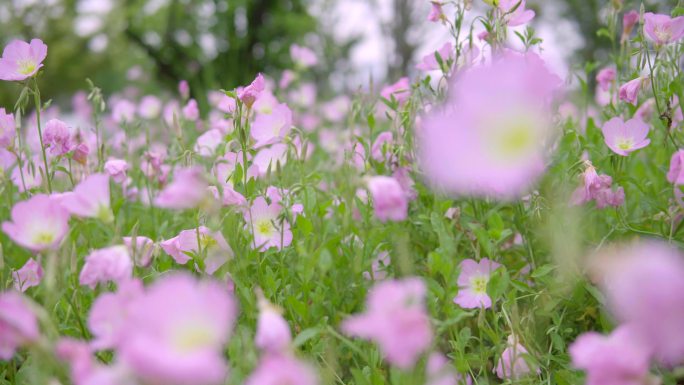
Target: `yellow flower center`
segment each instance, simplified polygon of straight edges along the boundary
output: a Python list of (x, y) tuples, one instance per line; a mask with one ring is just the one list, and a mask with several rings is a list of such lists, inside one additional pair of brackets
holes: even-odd
[(207, 249), (217, 244), (217, 242), (214, 238), (209, 235), (204, 234), (200, 234), (200, 244), (201, 248), (206, 250)]
[(25, 59), (17, 61), (18, 67), (18, 72), (23, 75), (29, 75), (33, 73), (36, 69), (36, 63), (31, 60), (27, 59)]
[(475, 292), (479, 294), (486, 294), (486, 291), (488, 282), (488, 278), (484, 276), (476, 276), (478, 277), (473, 277), (470, 282), (472, 290)]
[(179, 329), (176, 333), (173, 339), (175, 347), (179, 350), (185, 352), (190, 352), (197, 349), (209, 346), (214, 342), (216, 338), (207, 327), (198, 324), (196, 325), (188, 325)]
[(256, 232), (262, 235), (267, 237), (272, 235), (274, 231), (274, 229), (273, 225), (270, 220), (263, 220), (256, 222), (255, 226), (256, 228)]
[(47, 245), (52, 244), (55, 239), (55, 235), (53, 233), (46, 231), (41, 231), (37, 233), (36, 233), (33, 238), (33, 243), (37, 244), (38, 245)]
[(97, 214), (97, 218), (101, 220), (101, 221), (105, 223), (109, 223), (113, 221), (114, 217), (112, 212), (110, 208), (104, 205), (103, 205), (99, 207)]
[(671, 32), (665, 29), (656, 27), (654, 30), (654, 32), (660, 42), (668, 42), (671, 38)]
[(625, 151), (632, 149), (633, 145), (633, 141), (631, 139), (625, 138), (620, 140), (619, 140), (617, 144), (617, 147), (622, 150)]

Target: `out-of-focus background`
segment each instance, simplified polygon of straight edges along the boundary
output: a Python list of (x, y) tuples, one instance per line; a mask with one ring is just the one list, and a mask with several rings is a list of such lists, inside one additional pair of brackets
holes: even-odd
[[(107, 93), (119, 91), (131, 84), (147, 92), (173, 91), (180, 80), (187, 80), (201, 107), (206, 106), (206, 91), (213, 89), (230, 89), (249, 82), (257, 72), (264, 72), (277, 79), (282, 70), (292, 66), (288, 47), (294, 43), (312, 48), (319, 55), (319, 63), (311, 71), (322, 92), (327, 94), (396, 80), (400, 76), (413, 73), (415, 64), (424, 55), (440, 47), (449, 37), (445, 27), (425, 20), (430, 9), (430, 0), (0, 0), (0, 47), (15, 39), (41, 38), (48, 44), (49, 52), (40, 86), (45, 98), (66, 102), (75, 91), (86, 88), (85, 77), (90, 78)], [(623, 0), (528, 0), (526, 5), (538, 14), (531, 24), (543, 41), (544, 54), (555, 70), (565, 76), (575, 63), (605, 59), (609, 41), (596, 35), (610, 4), (619, 1), (625, 9), (637, 8), (641, 2)], [(12, 107), (20, 89), (18, 84), (2, 83), (0, 87), (0, 106)], [(676, 4), (676, 0), (644, 0), (647, 10), (670, 9)], [(484, 9), (487, 5), (481, 0), (472, 0), (472, 7)], [(484, 29), (477, 21), (470, 20), (466, 28)]]

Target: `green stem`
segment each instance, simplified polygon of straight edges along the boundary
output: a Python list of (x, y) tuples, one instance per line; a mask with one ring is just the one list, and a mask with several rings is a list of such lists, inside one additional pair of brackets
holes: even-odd
[(47, 181), (48, 191), (51, 195), (52, 191), (51, 178), (50, 171), (48, 165), (46, 153), (45, 148), (43, 141), (40, 116), (41, 106), (41, 101), (40, 92), (37, 83), (37, 81), (34, 77), (34, 87), (33, 91), (34, 97), (34, 102), (36, 109), (36, 118), (39, 137), (43, 161), (45, 169), (45, 176)]

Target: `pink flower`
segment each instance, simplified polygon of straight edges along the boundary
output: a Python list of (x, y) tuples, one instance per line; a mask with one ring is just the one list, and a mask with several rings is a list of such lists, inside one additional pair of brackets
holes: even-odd
[(60, 243), (67, 233), (69, 228), (68, 224), (69, 214), (60, 204), (43, 194), (38, 194), (27, 200), (15, 204), (11, 212), (12, 221), (6, 221), (2, 223), (2, 229), (12, 240), (20, 245), (33, 251), (42, 251), (48, 249), (57, 249)]
[(667, 15), (661, 14), (654, 14), (649, 12), (644, 14), (644, 32), (646, 37), (658, 45), (664, 45), (676, 42), (684, 36), (684, 17), (681, 16), (673, 18)]
[(111, 158), (105, 163), (104, 167), (104, 171), (111, 177), (113, 181), (120, 184), (124, 183), (127, 179), (127, 170), (129, 169), (129, 165), (126, 161), (121, 159)]
[(619, 99), (626, 102), (636, 106), (639, 92), (641, 88), (642, 84), (646, 78), (642, 77), (638, 77), (622, 85), (619, 89)]
[(454, 78), (451, 86), (449, 99), (443, 109), (431, 111), (425, 119), (417, 137), (419, 161), (429, 183), (435, 188), (455, 196), (487, 196), (505, 200), (515, 199), (525, 194), (544, 171), (549, 152), (549, 144), (554, 135), (550, 116), (549, 103), (561, 80), (548, 71), (543, 61), (533, 53), (522, 55), (508, 52), (491, 64), (474, 67)]
[(464, 378), (453, 370), (453, 368), (449, 363), (447, 359), (442, 353), (430, 353), (427, 363), (426, 368), (428, 380), (427, 385), (454, 385), (461, 384), (472, 385), (472, 380), (468, 375)]
[(89, 286), (92, 290), (96, 287), (98, 283), (105, 283), (111, 281), (120, 284), (132, 278), (133, 264), (125, 246), (118, 245), (92, 251), (85, 259), (85, 263), (79, 276), (79, 284)]
[(639, 21), (639, 12), (635, 10), (631, 10), (623, 15), (623, 28), (621, 40), (625, 42), (629, 39), (629, 35), (630, 35), (634, 27)]
[(609, 206), (618, 207), (624, 203), (624, 190), (619, 186), (616, 191), (612, 189), (612, 178), (607, 175), (598, 175), (595, 168), (587, 161), (587, 167), (582, 175), (582, 185), (573, 192), (571, 199), (571, 204), (578, 205), (586, 203), (595, 199), (597, 208), (601, 209)]
[(193, 99), (190, 99), (187, 104), (183, 107), (182, 111), (184, 118), (191, 121), (195, 121), (199, 119), (199, 110), (197, 102)]
[(651, 351), (641, 343), (637, 334), (628, 326), (621, 326), (608, 336), (603, 336), (594, 332), (583, 333), (570, 345), (569, 350), (573, 366), (587, 372), (586, 385), (636, 385), (648, 383)]
[(24, 296), (20, 293), (9, 291), (0, 294), (0, 359), (5, 360), (10, 360), (13, 356), (17, 348), (38, 340), (40, 336), (39, 326), (35, 315)]
[(437, 54), (446, 66), (449, 60), (453, 60), (454, 56), (454, 48), (451, 43), (447, 42), (438, 50), (427, 55), (423, 57), (422, 62), (415, 66), (418, 69), (424, 71), (440, 70), (441, 67), (437, 59)]
[(490, 308), (492, 304), (492, 300), (487, 293), (487, 287), (491, 274), (501, 265), (484, 257), (479, 263), (471, 259), (466, 259), (461, 262), (460, 267), (461, 271), (458, 278), (459, 291), (457, 295), (453, 302), (466, 309), (477, 308)]
[(436, 1), (431, 1), (431, 9), (429, 14), (428, 15), (427, 20), (433, 22), (437, 22), (443, 20), (445, 17), (443, 12), (442, 5), (440, 2)]
[(402, 369), (409, 369), (414, 365), (421, 354), (428, 349), (432, 341), (432, 333), (428, 316), (424, 305), (425, 285), (419, 278), (406, 278), (402, 280), (389, 280), (378, 283), (370, 290), (367, 301), (367, 309), (365, 313), (347, 318), (342, 325), (342, 329), (346, 334), (372, 340), (378, 344), (388, 362)]
[(77, 162), (82, 165), (86, 165), (88, 160), (88, 156), (90, 152), (90, 150), (87, 144), (85, 143), (79, 143), (75, 148), (72, 154), (72, 158)]
[(253, 82), (248, 86), (238, 91), (237, 95), (240, 100), (250, 109), (254, 103), (261, 93), (265, 88), (265, 81), (263, 76), (260, 72)]
[(141, 281), (136, 279), (121, 282), (116, 293), (105, 292), (99, 295), (94, 301), (89, 313), (87, 321), (88, 328), (94, 337), (89, 346), (96, 350), (111, 349), (120, 343), (122, 328), (128, 315), (130, 304), (143, 294), (143, 286)]
[(392, 177), (397, 180), (409, 200), (415, 200), (417, 197), (417, 192), (414, 187), (415, 184), (413, 180), (410, 175), (411, 170), (407, 167), (398, 167), (393, 171)]
[(407, 77), (403, 77), (395, 83), (384, 87), (381, 92), (381, 97), (390, 101), (394, 98), (400, 105), (404, 104), (410, 97), (411, 89), (410, 81)]
[(363, 273), (364, 278), (370, 280), (384, 280), (387, 276), (387, 269), (391, 262), (391, 260), (388, 252), (384, 251), (379, 253), (377, 257), (373, 261), (371, 266), (372, 276), (369, 272), (365, 271)]
[(609, 308), (617, 320), (630, 326), (642, 338), (644, 343), (651, 348), (655, 356), (660, 363), (673, 366), (684, 362), (684, 333), (681, 333), (681, 326), (684, 322), (684, 257), (680, 251), (664, 243), (653, 241), (647, 241), (620, 247), (616, 247), (592, 259), (595, 278), (604, 294)]
[(247, 204), (247, 200), (243, 195), (236, 191), (231, 187), (226, 185), (223, 189), (222, 200), (221, 199), (223, 206), (244, 206)]
[(162, 110), (162, 103), (159, 98), (153, 95), (145, 95), (140, 101), (138, 108), (138, 113), (142, 118), (147, 119), (153, 119), (159, 117)]
[(294, 44), (290, 46), (290, 54), (295, 65), (305, 68), (314, 66), (318, 64), (318, 59), (315, 54), (311, 49)]
[(112, 111), (112, 119), (117, 123), (130, 123), (134, 120), (137, 108), (135, 104), (126, 99), (122, 99), (117, 101), (113, 104)]
[(408, 210), (408, 198), (404, 190), (397, 180), (391, 177), (383, 176), (373, 176), (368, 179), (368, 189), (372, 198), (375, 215), (382, 223), (388, 220), (395, 221), (402, 221), (406, 219)]
[(180, 94), (182, 99), (188, 99), (190, 95), (190, 88), (188, 82), (185, 80), (181, 80), (178, 85), (178, 89), (179, 93)]
[(393, 137), (392, 132), (388, 131), (384, 131), (377, 136), (371, 148), (371, 154), (372, 158), (379, 162), (382, 162), (391, 159), (391, 146), (393, 142)]
[(144, 294), (138, 296), (128, 307), (128, 315), (121, 327), (122, 333), (117, 349), (119, 359), (146, 383), (177, 385), (193, 384), (198, 385), (206, 385), (222, 383), (226, 378), (227, 368), (222, 349), (228, 340), (236, 314), (236, 303), (223, 286), (214, 282), (197, 280), (188, 274), (177, 273), (163, 276), (149, 287)]
[(27, 162), (21, 167), (16, 167), (12, 170), (11, 177), (12, 182), (17, 188), (19, 192), (25, 192), (40, 187), (43, 181), (41, 171), (45, 167), (41, 167), (42, 162), (38, 160), (34, 160), (33, 165), (31, 162)]
[[(525, 357), (529, 355), (527, 349), (519, 343), (517, 337), (513, 335), (508, 337), (507, 346), (503, 352), (501, 357), (498, 362), (495, 371), (497, 376), (501, 379), (518, 379), (532, 372), (532, 369), (528, 364)], [(538, 367), (535, 372), (539, 373)]]
[(60, 204), (72, 214), (81, 217), (86, 217), (97, 218), (106, 223), (110, 222), (114, 219), (110, 203), (110, 194), (109, 177), (105, 174), (98, 173), (89, 176), (77, 185), (71, 193), (65, 193), (60, 200)]
[(35, 75), (43, 66), (42, 62), (47, 57), (47, 46), (39, 39), (32, 39), (29, 44), (23, 41), (15, 40), (11, 42), (4, 48), (2, 57), (0, 59), (0, 80), (11, 81), (22, 81)]
[(64, 155), (73, 150), (76, 146), (68, 126), (63, 121), (56, 119), (52, 119), (47, 122), (43, 135), (43, 143), (51, 155), (56, 156)]
[(292, 356), (285, 354), (268, 354), (260, 360), (259, 364), (253, 373), (245, 380), (245, 385), (281, 385), (286, 384), (309, 385), (318, 385), (318, 377), (316, 371), (307, 363), (299, 360)]
[(247, 224), (247, 228), (251, 228), (253, 238), (252, 247), (264, 252), (273, 246), (279, 250), (290, 245), (292, 241), (292, 234), (289, 223), (285, 220), (279, 220), (278, 218), (283, 208), (277, 203), (273, 203), (269, 205), (263, 197), (257, 197), (252, 203), (251, 208), (244, 210), (244, 219)]
[(207, 183), (202, 174), (201, 168), (197, 167), (189, 167), (180, 169), (175, 171), (173, 180), (169, 185), (164, 188), (154, 200), (154, 204), (159, 207), (178, 210), (191, 209), (196, 207), (204, 200), (207, 190)]
[(8, 148), (13, 146), (16, 132), (16, 126), (15, 122), (14, 115), (10, 113), (6, 113), (5, 108), (0, 108), (0, 148)]
[(286, 136), (292, 127), (292, 112), (285, 103), (276, 106), (270, 114), (257, 114), (251, 128), (250, 134), (256, 141), (253, 148), (258, 148), (267, 145), (279, 142)]
[(615, 68), (611, 67), (607, 67), (600, 70), (596, 76), (596, 80), (600, 87), (604, 91), (609, 91), (612, 85), (616, 78), (616, 72)]
[(40, 285), (43, 275), (43, 270), (40, 264), (31, 257), (24, 265), (22, 268), (12, 273), (15, 289), (24, 293), (28, 288)]
[(277, 354), (278, 353), (286, 352), (292, 341), (291, 331), (289, 325), (282, 315), (280, 310), (271, 304), (262, 296), (259, 297), (259, 316), (257, 322), (257, 327), (255, 339), (255, 345), (264, 352)]
[(161, 248), (175, 260), (178, 264), (185, 264), (193, 258), (198, 260), (204, 257), (205, 271), (208, 274), (212, 274), (222, 266), (227, 260), (233, 256), (233, 252), (220, 231), (213, 232), (205, 226), (201, 226), (195, 229), (182, 230), (176, 237), (160, 242)]
[(602, 128), (605, 143), (615, 153), (622, 156), (628, 156), (631, 152), (644, 147), (650, 143), (650, 139), (647, 138), (650, 128), (648, 125), (639, 119), (631, 119), (625, 122), (620, 117), (614, 117), (604, 124)]
[(209, 157), (213, 156), (215, 152), (218, 147), (223, 141), (223, 133), (219, 130), (214, 128), (207, 131), (198, 137), (195, 145), (194, 149), (200, 156)]
[[(504, 19), (509, 27), (512, 27), (526, 24), (532, 20), (535, 16), (535, 12), (532, 10), (526, 9), (526, 0), (500, 0), (498, 6), (499, 9), (505, 14)], [(517, 6), (517, 7), (513, 12), (512, 10)]]
[(284, 166), (287, 160), (287, 154), (288, 148), (286, 144), (278, 143), (266, 148), (262, 148), (254, 157), (252, 166), (248, 169), (248, 175), (252, 177), (261, 177), (266, 176), (269, 170), (274, 174), (277, 168), (277, 163), (280, 163), (281, 167)]
[(670, 167), (667, 176), (668, 181), (676, 185), (680, 185), (684, 184), (684, 149), (680, 149), (672, 155), (670, 163)]
[(150, 265), (156, 246), (153, 240), (147, 237), (138, 235), (134, 237), (123, 237), (123, 241), (126, 246), (136, 265), (142, 267), (146, 267)]

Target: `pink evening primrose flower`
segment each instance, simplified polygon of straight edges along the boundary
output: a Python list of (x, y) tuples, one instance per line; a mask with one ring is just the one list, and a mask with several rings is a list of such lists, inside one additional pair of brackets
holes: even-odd
[(613, 83), (616, 79), (616, 72), (615, 68), (611, 67), (601, 69), (596, 76), (596, 80), (600, 88), (604, 91), (609, 91)]
[[(519, 343), (518, 339), (515, 335), (510, 335), (507, 342), (507, 346), (504, 350), (497, 364), (495, 371), (496, 375), (501, 379), (517, 379), (529, 374), (534, 370), (527, 364), (526, 357), (530, 355), (525, 347)], [(535, 372), (540, 373), (538, 367)]]
[(422, 62), (415, 66), (418, 70), (427, 71), (440, 70), (441, 68), (439, 63), (437, 60), (437, 53), (441, 60), (445, 65), (449, 60), (453, 60), (454, 56), (454, 48), (451, 43), (447, 42), (438, 50), (427, 55), (423, 57)]
[(113, 221), (114, 217), (111, 209), (110, 198), (109, 176), (105, 174), (99, 173), (88, 176), (76, 186), (72, 192), (68, 192), (62, 195), (60, 199), (60, 204), (72, 214), (81, 217), (97, 218), (106, 223)]
[(407, 218), (408, 206), (408, 196), (397, 180), (392, 177), (384, 176), (373, 176), (368, 179), (368, 189), (372, 198), (375, 216), (382, 222), (389, 221), (402, 221)]
[(46, 57), (48, 48), (41, 39), (32, 39), (29, 44), (23, 41), (17, 40), (12, 41), (4, 48), (2, 56), (0, 59), (0, 80), (11, 81), (22, 81), (35, 75), (43, 65), (42, 63)]
[(12, 275), (15, 289), (24, 293), (28, 288), (40, 285), (43, 275), (43, 270), (39, 262), (31, 258), (24, 264), (24, 266), (18, 270), (13, 272)]
[(281, 141), (288, 133), (292, 127), (292, 112), (286, 104), (282, 103), (275, 106), (270, 114), (257, 114), (251, 127), (250, 135), (256, 140), (253, 148), (258, 148)]
[[(504, 18), (509, 28), (526, 24), (532, 20), (535, 16), (535, 12), (532, 10), (526, 9), (526, 0), (500, 0), (497, 7), (506, 15)], [(512, 10), (517, 6), (517, 7), (513, 12)]]
[(605, 143), (615, 153), (622, 156), (627, 156), (632, 152), (638, 149), (645, 147), (651, 142), (647, 137), (650, 129), (649, 125), (640, 120), (635, 118), (625, 121), (618, 117), (614, 117), (604, 124), (602, 128)]
[(40, 336), (39, 326), (35, 315), (24, 296), (22, 294), (12, 291), (0, 293), (0, 360), (10, 360), (13, 356), (17, 348), (38, 340)]
[(667, 15), (648, 12), (644, 14), (644, 32), (646, 37), (658, 45), (664, 45), (676, 42), (684, 36), (684, 17), (682, 16), (672, 18)]
[(426, 289), (423, 281), (418, 278), (407, 278), (400, 280), (389, 280), (378, 283), (370, 290), (367, 300), (367, 309), (365, 313), (352, 316), (343, 321), (342, 330), (349, 335), (371, 340), (378, 344), (388, 362), (402, 369), (408, 369), (414, 366), (420, 355), (428, 349), (433, 337), (428, 316), (425, 307), (424, 300)]
[(671, 183), (676, 185), (680, 185), (684, 184), (684, 149), (680, 149), (672, 155), (670, 163), (670, 167), (667, 176), (667, 180)]
[(69, 214), (60, 204), (44, 194), (38, 194), (25, 201), (15, 204), (11, 212), (11, 221), (2, 222), (2, 229), (13, 241), (30, 250), (38, 252), (48, 249), (57, 249), (60, 243), (67, 233), (69, 228), (68, 224)]
[(222, 144), (223, 140), (223, 133), (218, 129), (213, 128), (207, 131), (198, 137), (193, 150), (201, 156), (206, 157), (210, 157), (214, 155), (218, 146)]
[(403, 77), (395, 83), (384, 87), (381, 91), (381, 97), (390, 101), (394, 98), (401, 106), (409, 99), (411, 90), (411, 86), (408, 77)]
[(245, 385), (281, 385), (286, 384), (309, 385), (318, 385), (319, 383), (316, 371), (307, 363), (296, 358), (288, 354), (281, 353), (279, 354), (266, 354), (260, 361), (257, 367), (245, 381)]
[(126, 247), (122, 245), (118, 245), (92, 251), (85, 259), (85, 263), (79, 276), (79, 283), (94, 289), (98, 283), (114, 282), (120, 284), (131, 279), (133, 270), (133, 263)]
[(113, 158), (108, 159), (104, 166), (104, 171), (111, 177), (113, 181), (119, 184), (123, 184), (127, 179), (127, 171), (129, 168), (129, 164), (125, 160)]
[(533, 53), (521, 54), (507, 52), (490, 64), (473, 67), (453, 79), (448, 100), (442, 108), (433, 110), (425, 118), (417, 136), (419, 161), (429, 184), (434, 188), (454, 196), (487, 196), (507, 201), (524, 196), (544, 171), (550, 151), (550, 144), (556, 133), (552, 123), (549, 103), (561, 83), (560, 79), (549, 71), (540, 57)]
[(162, 104), (161, 100), (157, 97), (153, 95), (146, 95), (140, 100), (138, 108), (138, 115), (145, 119), (154, 119), (160, 116), (162, 109)]
[(442, 7), (442, 3), (438, 1), (431, 1), (431, 9), (429, 14), (428, 15), (427, 20), (431, 22), (438, 22), (444, 19), (445, 19), (445, 15), (444, 15)]
[(262, 74), (260, 72), (254, 80), (250, 85), (239, 90), (237, 94), (238, 98), (250, 109), (254, 103), (259, 96), (265, 89), (265, 80)]
[(91, 347), (96, 350), (111, 349), (120, 343), (122, 328), (125, 322), (131, 303), (139, 296), (143, 294), (143, 286), (141, 281), (137, 279), (131, 279), (120, 284), (115, 293), (108, 292), (104, 292), (97, 297), (91, 306), (87, 321), (88, 328), (94, 337), (90, 344)]
[(6, 113), (6, 111), (4, 108), (0, 108), (0, 148), (8, 148), (13, 146), (16, 133), (16, 126), (15, 122), (14, 115), (10, 113)]
[(612, 185), (612, 178), (608, 175), (599, 175), (594, 167), (589, 163), (581, 177), (583, 182), (573, 193), (571, 197), (571, 205), (578, 205), (584, 204), (595, 199), (597, 209), (602, 209), (606, 207), (618, 207), (624, 204), (625, 195), (623, 188), (618, 186), (614, 191)]
[(652, 350), (656, 359), (664, 365), (675, 366), (684, 362), (684, 333), (681, 333), (681, 326), (684, 322), (684, 255), (678, 250), (663, 242), (655, 241), (645, 241), (616, 247), (592, 259), (594, 278), (605, 295), (608, 307), (618, 321), (628, 325), (643, 339), (643, 343)]
[(180, 94), (182, 99), (188, 99), (190, 96), (190, 90), (189, 83), (185, 80), (181, 80), (178, 85), (178, 89), (179, 93)]
[(51, 119), (46, 124), (43, 134), (43, 142), (50, 154), (54, 156), (61, 156), (66, 154), (73, 150), (76, 146), (70, 130), (66, 123), (58, 119)]
[(636, 106), (638, 98), (638, 94), (642, 86), (642, 83), (648, 78), (642, 77), (638, 77), (622, 85), (619, 89), (619, 99), (626, 102)]
[(318, 59), (314, 51), (308, 48), (294, 44), (290, 46), (290, 54), (293, 61), (296, 65), (302, 68), (306, 68), (314, 66), (318, 64)]
[(248, 176), (253, 177), (261, 177), (266, 176), (269, 170), (273, 173), (277, 170), (277, 164), (279, 163), (281, 167), (285, 165), (287, 160), (288, 146), (282, 143), (277, 143), (269, 147), (260, 149), (258, 153), (254, 157), (252, 166), (248, 170)]
[(152, 260), (153, 254), (156, 248), (154, 241), (147, 237), (138, 235), (134, 237), (123, 237), (123, 241), (126, 246), (136, 265), (142, 267), (148, 267)]
[(651, 350), (642, 344), (639, 337), (628, 324), (615, 329), (609, 336), (604, 336), (594, 332), (583, 333), (570, 345), (569, 352), (574, 367), (584, 370), (587, 374), (586, 385), (644, 385), (648, 384)]
[(174, 174), (174, 178), (172, 182), (164, 188), (154, 200), (154, 205), (164, 208), (178, 210), (190, 209), (198, 206), (204, 199), (206, 195), (208, 185), (202, 174), (202, 169), (196, 166), (176, 170)]
[(145, 383), (176, 385), (211, 385), (225, 382), (227, 367), (223, 352), (236, 317), (236, 303), (222, 284), (210, 281), (200, 281), (188, 274), (176, 273), (163, 276), (148, 287), (144, 294), (137, 296), (128, 306), (128, 314), (121, 328), (121, 338), (116, 350), (119, 359), (135, 373)]
[(264, 352), (273, 354), (282, 353), (287, 351), (292, 341), (292, 337), (289, 325), (282, 315), (281, 310), (270, 303), (261, 294), (259, 297), (259, 316), (257, 322), (257, 327), (255, 339), (255, 345)]
[(632, 11), (626, 12), (623, 16), (623, 28), (621, 40), (622, 42), (626, 42), (628, 40), (631, 33), (634, 27), (639, 21), (639, 12), (635, 10), (630, 10)]
[(278, 217), (283, 209), (279, 203), (272, 203), (269, 205), (263, 197), (257, 197), (252, 203), (249, 209), (244, 209), (244, 219), (247, 224), (247, 228), (251, 228), (254, 240), (252, 244), (253, 248), (265, 251), (270, 248), (274, 247), (279, 250), (290, 245), (292, 241), (292, 234), (289, 223), (285, 220), (279, 221)]
[(195, 99), (190, 99), (187, 104), (183, 107), (182, 112), (184, 118), (190, 121), (195, 121), (199, 119), (199, 108), (197, 103)]
[(477, 308), (490, 308), (492, 304), (492, 300), (487, 293), (487, 286), (492, 273), (502, 265), (485, 258), (480, 261), (479, 263), (471, 259), (466, 259), (461, 262), (460, 267), (461, 271), (458, 278), (459, 291), (453, 302), (466, 309)]
[(204, 257), (205, 273), (212, 274), (222, 266), (227, 260), (233, 256), (233, 252), (220, 231), (212, 231), (203, 225), (195, 229), (190, 229), (181, 231), (178, 236), (160, 242), (159, 246), (179, 264), (185, 264), (192, 259), (192, 256), (198, 257)]

